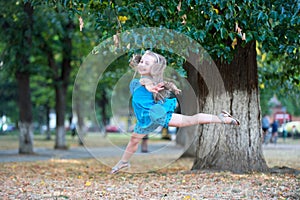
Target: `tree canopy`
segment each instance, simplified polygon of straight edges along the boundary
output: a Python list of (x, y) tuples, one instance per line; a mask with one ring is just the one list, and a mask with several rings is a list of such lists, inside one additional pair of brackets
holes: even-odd
[[(63, 30), (61, 25), (68, 16), (72, 17), (79, 29), (78, 19), (80, 15), (85, 23), (82, 32), (77, 31), (75, 34), (77, 38), (75, 44), (76, 51), (81, 51), (75, 61), (79, 67), (82, 58), (98, 43), (121, 32), (134, 28), (145, 27), (163, 27), (177, 31), (186, 35), (199, 42), (209, 53), (213, 58), (220, 59), (230, 62), (235, 51), (237, 42), (245, 44), (253, 40), (258, 42), (259, 77), (261, 90), (274, 89), (276, 94), (284, 94), (288, 90), (290, 94), (298, 94), (300, 86), (299, 47), (300, 40), (299, 36), (300, 22), (299, 15), (300, 3), (292, 0), (285, 1), (279, 0), (257, 1), (244, 0), (238, 1), (223, 1), (219, 0), (211, 1), (202, 0), (174, 1), (169, 0), (159, 1), (152, 1), (148, 0), (140, 2), (129, 0), (106, 0), (102, 1), (92, 0), (81, 1), (77, 0), (71, 1), (64, 0), (58, 1), (49, 0), (45, 1), (29, 0), (22, 1), (1, 2), (1, 25), (2, 29), (1, 36), (1, 62), (5, 64), (1, 68), (5, 68), (9, 75), (16, 68), (11, 66), (22, 67), (15, 58), (16, 51), (28, 55), (33, 68), (27, 68), (22, 70), (29, 70), (34, 74), (41, 74), (47, 63), (41, 53), (41, 40), (34, 40), (34, 48), (27, 50), (18, 51), (19, 46), (15, 44), (22, 44), (22, 39), (16, 33), (20, 27), (27, 19), (19, 6), (23, 3), (30, 2), (36, 10), (36, 22), (34, 30), (39, 30), (34, 34), (49, 38), (48, 42), (57, 50), (61, 47), (58, 40), (59, 35)], [(171, 58), (175, 66), (182, 66), (182, 60)], [(61, 16), (56, 16), (54, 11), (67, 11)], [(58, 62), (61, 56), (57, 55)]]
[[(276, 95), (285, 96), (286, 91), (290, 91), (290, 95), (295, 97), (299, 96), (300, 83), (299, 48), (300, 40), (299, 36), (300, 28), (300, 3), (296, 1), (269, 0), (267, 1), (224, 1), (220, 0), (210, 1), (199, 1), (195, 0), (183, 1), (147, 1), (139, 2), (127, 0), (128, 1), (88, 1), (78, 7), (86, 9), (76, 9), (76, 7), (71, 7), (79, 14), (85, 13), (86, 10), (93, 15), (96, 22), (95, 28), (101, 32), (100, 38), (103, 40), (117, 34), (117, 33), (139, 27), (163, 27), (177, 31), (186, 35), (192, 38), (201, 44), (209, 53), (213, 58), (230, 62), (235, 52), (237, 43), (240, 42), (244, 45), (253, 40), (257, 41), (257, 45), (260, 88), (263, 94), (267, 90), (273, 90)], [(177, 61), (176, 65), (182, 66), (182, 62)]]

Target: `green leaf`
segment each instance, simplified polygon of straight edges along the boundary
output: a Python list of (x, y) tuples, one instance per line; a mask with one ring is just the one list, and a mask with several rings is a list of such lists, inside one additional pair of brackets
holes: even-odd
[(204, 42), (204, 39), (206, 35), (206, 32), (204, 30), (200, 30), (195, 32), (194, 31), (193, 36), (197, 41)]
[(264, 15), (264, 13), (263, 12), (259, 12), (258, 16), (258, 20), (262, 20), (262, 19)]
[(228, 35), (227, 30), (225, 28), (221, 28), (220, 31), (222, 40), (223, 39), (227, 39)]

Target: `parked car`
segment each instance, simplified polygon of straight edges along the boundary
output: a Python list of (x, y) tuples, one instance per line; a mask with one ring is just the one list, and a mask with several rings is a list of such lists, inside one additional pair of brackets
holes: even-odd
[(293, 138), (300, 138), (300, 121), (291, 121), (293, 122), (288, 122), (286, 125), (286, 131), (290, 134), (291, 134)]
[(105, 127), (105, 131), (107, 132), (118, 133), (120, 132), (120, 128), (118, 126), (112, 125), (108, 125)]
[(2, 131), (3, 133), (7, 133), (15, 130), (16, 129), (15, 125), (11, 124), (3, 124), (2, 127)]

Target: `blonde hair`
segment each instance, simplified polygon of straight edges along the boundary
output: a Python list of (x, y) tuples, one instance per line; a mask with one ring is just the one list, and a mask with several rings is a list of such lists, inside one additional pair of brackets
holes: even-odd
[[(156, 62), (151, 66), (151, 72), (150, 70), (151, 80), (154, 86), (155, 85), (164, 82), (164, 70), (166, 69), (167, 63), (165, 57), (149, 50), (148, 50), (143, 54), (145, 55), (149, 55), (155, 58)], [(156, 101), (162, 101), (170, 95), (170, 91), (174, 90), (178, 89), (177, 88), (174, 83), (170, 82), (165, 82), (164, 89), (160, 91), (157, 93), (153, 93), (154, 99)], [(137, 67), (141, 59), (142, 55), (134, 55), (129, 64), (135, 71), (134, 78), (135, 76), (137, 71)]]
[(150, 74), (151, 74), (154, 84), (157, 84), (164, 81), (163, 77), (165, 68), (166, 68), (166, 58), (161, 55), (148, 50), (148, 51), (145, 52), (146, 55), (150, 55), (156, 59), (156, 62), (152, 65)]
[[(156, 84), (163, 81), (163, 74), (166, 67), (166, 59), (161, 55), (153, 52), (149, 50), (148, 50), (143, 54), (145, 55), (149, 55), (155, 58), (156, 60), (156, 61), (151, 67), (151, 71), (150, 73), (153, 79), (153, 80)], [(130, 61), (130, 64), (129, 64), (135, 71), (135, 72), (137, 71), (137, 67), (141, 59), (142, 55), (138, 55), (140, 54), (136, 55), (133, 55), (133, 57)]]

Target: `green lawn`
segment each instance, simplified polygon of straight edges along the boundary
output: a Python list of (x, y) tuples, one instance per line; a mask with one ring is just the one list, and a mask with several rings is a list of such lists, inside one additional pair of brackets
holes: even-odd
[[(89, 147), (98, 147), (111, 146), (111, 144), (113, 144), (119, 146), (123, 146), (127, 144), (130, 138), (130, 133), (108, 133), (106, 138), (102, 133), (88, 133), (84, 140), (84, 145), (85, 145)], [(17, 149), (18, 149), (19, 143), (19, 136), (17, 131), (2, 135), (0, 135), (0, 150)], [(55, 137), (54, 132), (51, 136), (51, 140), (46, 140), (46, 135), (36, 134), (34, 136), (34, 147), (37, 148), (53, 148), (55, 144)], [(68, 147), (75, 147), (79, 146), (78, 137), (73, 137), (68, 133), (67, 132), (66, 138), (66, 142)], [(157, 142), (161, 141), (160, 135), (156, 135), (158, 136), (152, 136), (150, 140), (150, 142)]]

